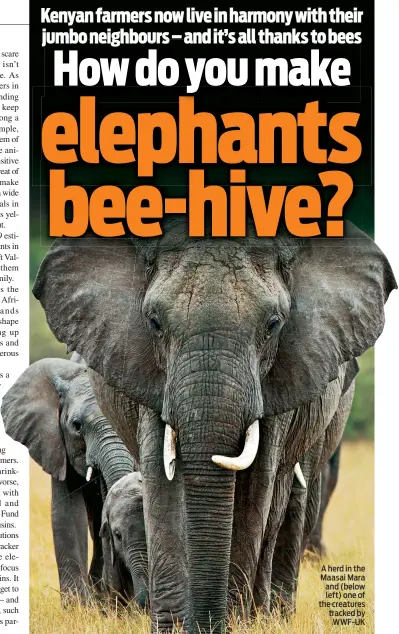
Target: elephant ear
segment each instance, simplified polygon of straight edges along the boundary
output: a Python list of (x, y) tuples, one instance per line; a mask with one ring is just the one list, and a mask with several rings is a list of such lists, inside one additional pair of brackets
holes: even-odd
[(43, 359), (32, 364), (18, 379), (2, 399), (1, 413), (6, 433), (15, 440), (21, 443), (27, 447), (32, 458), (42, 466), (43, 470), (58, 480), (66, 480), (67, 458), (62, 432), (59, 423), (60, 411), (60, 400), (57, 385), (68, 385), (73, 378), (86, 371), (82, 367), (72, 362), (60, 359)]
[(114, 545), (112, 532), (111, 532), (107, 515), (103, 510), (102, 524), (100, 530), (99, 535), (106, 543), (103, 542), (103, 546), (105, 558), (105, 562), (109, 559), (112, 567), (115, 567), (116, 559), (116, 555)]
[[(291, 265), (292, 285), (292, 306), (289, 319), (282, 330), (276, 359), (272, 368), (263, 381), (265, 414), (273, 414), (288, 411), (313, 400), (323, 393), (328, 383), (338, 377), (338, 367), (344, 362), (359, 356), (376, 342), (384, 327), (384, 304), (396, 284), (392, 270), (385, 256), (369, 237), (347, 221), (344, 238), (318, 238), (305, 240), (294, 261)], [(352, 377), (357, 372), (354, 364)]]
[(152, 343), (141, 313), (141, 304), (147, 282), (146, 275), (146, 264), (138, 246), (125, 239), (105, 239), (89, 235), (78, 239), (57, 239), (43, 261), (37, 276), (33, 292), (44, 308), (49, 325), (58, 340), (67, 344), (69, 350), (74, 350), (83, 357), (88, 366), (101, 375), (107, 384), (123, 392), (136, 402), (145, 404), (158, 412), (162, 409), (163, 377), (157, 368)]

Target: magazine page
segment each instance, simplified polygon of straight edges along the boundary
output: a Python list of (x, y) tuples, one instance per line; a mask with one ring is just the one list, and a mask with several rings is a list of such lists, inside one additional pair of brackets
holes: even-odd
[[(374, 448), (380, 418), (393, 416), (387, 405), (395, 389), (386, 379), (396, 335), (397, 312), (395, 251), (386, 221), (392, 172), (385, 170), (375, 119), (375, 87), (386, 75), (374, 71), (376, 18), (372, 3), (287, 3), (267, 5), (252, 2), (220, 7), (207, 3), (198, 6), (71, 3), (45, 7), (23, 1), (0, 11), (0, 279), (1, 299), (0, 384), (2, 431), (0, 441), (0, 632), (53, 633), (318, 634), (384, 632), (386, 627), (375, 627)], [(388, 518), (392, 504), (388, 470), (380, 482)], [(377, 595), (387, 582), (377, 560)]]

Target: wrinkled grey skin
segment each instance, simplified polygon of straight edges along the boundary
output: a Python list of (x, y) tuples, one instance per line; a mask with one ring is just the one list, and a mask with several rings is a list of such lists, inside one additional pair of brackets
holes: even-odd
[[(249, 611), (246, 588), (255, 589), (256, 573), (266, 560), (264, 538), (273, 499), (282, 477), (291, 478), (295, 463), (310, 450), (329, 427), (348, 383), (346, 363), (374, 344), (384, 325), (384, 304), (395, 283), (388, 261), (368, 237), (348, 223), (345, 239), (311, 239), (300, 241), (287, 236), (274, 239), (186, 239), (187, 227), (180, 221), (171, 224), (159, 240), (103, 239), (92, 237), (56, 240), (42, 264), (33, 291), (44, 307), (49, 325), (58, 339), (85, 356), (99, 404), (139, 463), (143, 476), (143, 502), (148, 545), (150, 604), (154, 631), (171, 629), (172, 617), (185, 621), (187, 632), (223, 632), (226, 620), (228, 592), (244, 594), (244, 609)], [(258, 418), (260, 422), (260, 446), (252, 467), (237, 473), (213, 464), (212, 455), (238, 456), (242, 450), (246, 430)], [(176, 472), (172, 483), (166, 479), (162, 458), (166, 422), (176, 431)], [(340, 437), (331, 440), (332, 452)]]
[[(93, 585), (99, 590), (103, 567), (102, 543), (99, 534), (101, 526), (102, 498), (106, 492), (120, 477), (134, 470), (135, 464), (132, 457), (102, 413), (94, 396), (86, 368), (74, 362), (60, 359), (42, 359), (29, 367), (4, 396), (1, 411), (6, 433), (27, 447), (31, 456), (52, 478), (52, 529), (62, 600), (65, 605), (76, 593), (83, 602), (89, 598), (88, 586)], [(88, 574), (87, 531), (89, 527), (93, 543), (93, 556)], [(87, 483), (85, 478), (88, 466), (94, 469), (92, 481)]]
[(315, 527), (311, 533), (306, 548), (310, 551), (321, 557), (326, 555), (326, 548), (323, 539), (323, 524), (325, 513), (333, 493), (337, 485), (340, 466), (340, 458), (342, 441), (336, 450), (329, 460), (325, 464), (322, 469), (321, 488), (321, 496), (320, 509)]
[[(355, 386), (353, 381), (341, 397), (337, 410), (324, 433), (300, 461), (301, 466), (307, 485), (305, 490), (294, 476), (291, 490), (284, 489), (284, 483), (280, 483), (280, 493), (276, 490), (273, 498), (268, 527), (266, 531), (265, 554), (272, 553), (272, 560), (266, 560), (263, 567), (258, 568), (258, 575), (255, 587), (255, 601), (258, 605), (267, 604), (271, 598), (273, 608), (276, 604), (289, 611), (295, 608), (297, 585), (300, 561), (320, 513), (321, 499), (321, 483), (324, 465), (342, 437), (352, 404)], [(277, 535), (270, 528), (270, 524), (282, 522)], [(268, 572), (271, 568), (271, 594), (269, 598)], [(283, 497), (289, 493), (288, 505)], [(266, 580), (262, 577), (262, 573), (266, 575)], [(285, 513), (280, 510), (285, 508)]]
[(140, 472), (136, 472), (127, 475), (116, 482), (108, 492), (103, 509), (100, 535), (102, 539), (104, 558), (104, 571), (103, 578), (108, 588), (116, 595), (128, 599), (134, 598), (140, 607), (144, 608), (148, 603), (148, 562), (143, 510), (142, 481)]

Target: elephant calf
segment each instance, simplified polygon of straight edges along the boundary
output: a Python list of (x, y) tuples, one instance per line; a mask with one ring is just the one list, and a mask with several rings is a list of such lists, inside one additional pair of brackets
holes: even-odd
[(123, 477), (110, 488), (103, 509), (101, 532), (104, 560), (104, 566), (103, 579), (112, 596), (117, 596), (125, 600), (133, 598), (142, 608), (148, 604), (148, 562), (143, 510), (142, 479), (140, 472), (134, 472)]
[[(54, 545), (59, 577), (61, 595), (63, 604), (76, 594), (84, 603), (89, 597), (88, 585), (100, 587), (103, 565), (103, 557), (100, 533), (103, 501), (109, 488), (123, 476), (135, 470), (136, 466), (134, 460), (101, 411), (93, 393), (85, 366), (80, 363), (55, 358), (40, 360), (30, 366), (18, 379), (3, 398), (1, 412), (7, 434), (27, 447), (31, 456), (52, 478), (52, 524)], [(88, 526), (93, 540), (93, 556), (88, 574), (88, 549), (87, 536)]]

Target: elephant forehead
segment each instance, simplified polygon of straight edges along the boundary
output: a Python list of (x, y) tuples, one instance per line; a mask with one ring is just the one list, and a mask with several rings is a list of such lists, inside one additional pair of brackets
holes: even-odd
[(111, 488), (108, 493), (108, 497), (113, 498), (122, 498), (123, 494), (130, 495), (141, 495), (142, 491), (142, 487), (141, 476), (138, 472), (131, 472), (118, 480)]
[(81, 400), (93, 394), (88, 376), (85, 373), (85, 375), (77, 377), (71, 381), (69, 386), (68, 393), (68, 400)]
[[(238, 240), (236, 242), (223, 240), (214, 239), (201, 241), (195, 240), (186, 243), (182, 248), (172, 249), (160, 249), (158, 259), (161, 267), (174, 269), (177, 262), (182, 263), (186, 266), (196, 267), (200, 264), (207, 265), (214, 267), (222, 266), (237, 270), (248, 268), (252, 268), (252, 262), (251, 257), (254, 252), (250, 245), (242, 241)], [(275, 268), (278, 260), (276, 249), (271, 246), (268, 248), (263, 248), (262, 255), (263, 261), (268, 264), (270, 268)]]
[(67, 394), (66, 406), (70, 414), (74, 409), (82, 414), (86, 411), (93, 412), (99, 408), (90, 383), (88, 376), (84, 376), (78, 377), (71, 382)]
[(123, 489), (124, 488), (120, 487), (111, 489), (107, 496), (108, 515), (111, 522), (120, 520), (130, 516), (136, 512), (142, 512), (142, 491), (134, 486)]
[(217, 317), (218, 312), (231, 311), (234, 320), (260, 312), (272, 312), (278, 309), (280, 302), (284, 303), (284, 311), (287, 307), (287, 299), (283, 283), (276, 269), (276, 258), (271, 254), (269, 266), (264, 268), (261, 274), (254, 264), (250, 254), (240, 247), (231, 244), (227, 246), (222, 244), (219, 248), (208, 246), (195, 246), (186, 249), (182, 252), (166, 253), (159, 259), (157, 272), (147, 295), (147, 304), (155, 304), (158, 310), (163, 310), (167, 313), (180, 312), (188, 319), (194, 316), (197, 309), (207, 309), (200, 311), (210, 317)]

